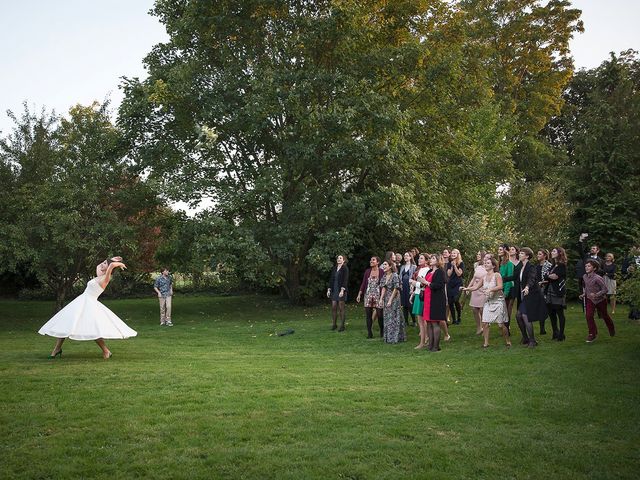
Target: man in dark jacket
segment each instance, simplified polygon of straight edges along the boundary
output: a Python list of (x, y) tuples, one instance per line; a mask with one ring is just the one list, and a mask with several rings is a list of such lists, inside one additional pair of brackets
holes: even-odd
[(582, 233), (579, 238), (579, 250), (582, 255), (583, 263), (590, 259), (592, 259), (598, 262), (599, 266), (598, 270), (595, 272), (602, 277), (604, 274), (603, 268), (604, 264), (604, 259), (599, 255), (600, 249), (597, 244), (592, 244), (588, 249), (586, 240), (589, 234), (587, 233)]

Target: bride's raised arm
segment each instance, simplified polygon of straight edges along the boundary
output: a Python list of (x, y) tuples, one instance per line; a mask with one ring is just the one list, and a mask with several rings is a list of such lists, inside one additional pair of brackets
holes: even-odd
[(111, 277), (112, 271), (116, 268), (126, 269), (126, 265), (124, 263), (115, 261), (109, 264), (107, 268), (106, 272), (100, 283), (101, 288), (104, 290), (110, 281)]

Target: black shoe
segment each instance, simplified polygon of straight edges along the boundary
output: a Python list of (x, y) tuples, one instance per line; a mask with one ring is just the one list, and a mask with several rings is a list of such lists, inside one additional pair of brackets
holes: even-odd
[(342, 324), (338, 330), (338, 332), (342, 332), (345, 331), (345, 326), (343, 325)]
[(367, 336), (367, 339), (371, 339), (373, 338), (373, 334), (371, 333), (370, 332)]
[(540, 334), (543, 335), (545, 335), (547, 333), (546, 330), (542, 329), (541, 331), (540, 329)]
[(331, 330), (334, 331), (337, 329), (337, 325), (335, 323), (333, 326), (332, 324)]
[(554, 331), (552, 335), (552, 340), (558, 340), (558, 332)]
[(561, 342), (559, 341), (564, 341), (566, 338), (564, 334), (559, 334), (557, 340), (557, 341)]

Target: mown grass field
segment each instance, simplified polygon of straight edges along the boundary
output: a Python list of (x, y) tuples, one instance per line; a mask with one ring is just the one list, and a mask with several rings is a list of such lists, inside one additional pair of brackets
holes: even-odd
[[(469, 309), (465, 309), (462, 326), (451, 327), (452, 339), (439, 354), (413, 350), (418, 334), (411, 327), (409, 343), (393, 346), (365, 338), (363, 309), (350, 305), (346, 333), (331, 333), (328, 307), (294, 308), (274, 298), (253, 296), (231, 297), (175, 297), (172, 328), (159, 326), (156, 299), (122, 300), (104, 302), (140, 334), (134, 339), (107, 342), (114, 357), (104, 362), (95, 343), (65, 341), (62, 359), (48, 360), (53, 340), (35, 333), (51, 314), (51, 303), (0, 301), (0, 478), (129, 478), (386, 479), (409, 478), (492, 479), (592, 478), (597, 479), (637, 478), (640, 465), (640, 324), (627, 320), (624, 308), (614, 317), (619, 335), (610, 339), (602, 322), (597, 342), (585, 345), (586, 325), (579, 305), (570, 307), (566, 342), (558, 344), (543, 336), (535, 351), (517, 346), (507, 351), (494, 330), (491, 348), (483, 351), (481, 338), (475, 336)], [(273, 334), (291, 326), (296, 333), (281, 337)]]

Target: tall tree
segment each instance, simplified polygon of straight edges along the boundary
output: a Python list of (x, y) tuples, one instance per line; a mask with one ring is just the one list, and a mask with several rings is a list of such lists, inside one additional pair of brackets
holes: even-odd
[(134, 175), (128, 172), (124, 146), (119, 132), (110, 122), (106, 105), (95, 104), (87, 107), (77, 105), (71, 109), (68, 117), (58, 118), (44, 114), (38, 117), (25, 110), (22, 118), (12, 117), (16, 123), (14, 130), (8, 137), (0, 140), (0, 171), (10, 172), (7, 179), (12, 191), (12, 219), (3, 218), (2, 227), (10, 232), (10, 247), (1, 251), (4, 268), (20, 264), (28, 266), (41, 282), (56, 293), (56, 309), (61, 308), (70, 289), (80, 277), (94, 274), (96, 261), (112, 252), (132, 255), (141, 248), (136, 240), (152, 220), (159, 203), (156, 195)]
[[(318, 290), (318, 274), (327, 270), (336, 252), (350, 254), (367, 239), (372, 244), (443, 235), (449, 227), (448, 219), (466, 208), (474, 208), (480, 195), (466, 195), (465, 185), (490, 193), (509, 170), (508, 150), (503, 145), (512, 121), (495, 106), (490, 85), (479, 64), (465, 58), (465, 18), (446, 1), (354, 1), (197, 1), (159, 0), (154, 10), (171, 35), (168, 43), (157, 45), (145, 60), (150, 74), (146, 81), (127, 80), (119, 121), (129, 136), (133, 159), (175, 199), (197, 200), (203, 196), (213, 197), (217, 229), (213, 232), (221, 249), (234, 254), (235, 238), (254, 245), (257, 256), (247, 260), (240, 255), (239, 274), (253, 281), (265, 281), (261, 271), (293, 301)], [(475, 188), (479, 176), (487, 181)]]
[(576, 238), (580, 232), (589, 232), (592, 241), (601, 243), (602, 247), (620, 254), (626, 253), (640, 239), (640, 194), (637, 187), (640, 182), (640, 88), (640, 62), (636, 52), (631, 50), (615, 55), (595, 69), (577, 72), (565, 94), (566, 104), (561, 116), (549, 126), (549, 135), (552, 142), (560, 148), (566, 149), (568, 159), (563, 169), (570, 182), (570, 199), (576, 208), (572, 224), (572, 232)]

